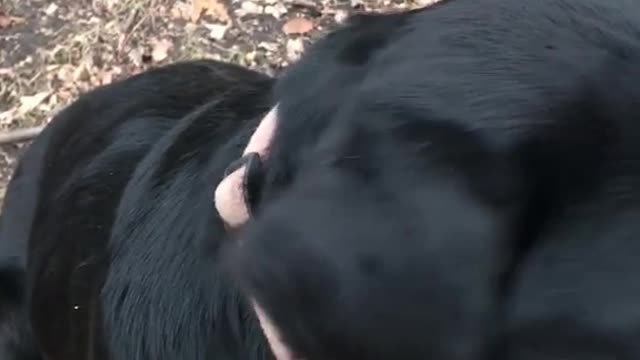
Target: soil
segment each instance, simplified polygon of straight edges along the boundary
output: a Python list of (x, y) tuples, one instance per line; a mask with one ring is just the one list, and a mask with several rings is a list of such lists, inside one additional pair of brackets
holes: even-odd
[[(88, 90), (156, 66), (187, 59), (211, 58), (240, 64), (273, 75), (298, 59), (309, 44), (342, 22), (353, 13), (367, 11), (381, 12), (398, 11), (429, 5), (435, 0), (0, 0), (0, 132), (44, 125), (61, 109)], [(0, 202), (17, 159), (29, 143), (25, 142), (0, 146)]]

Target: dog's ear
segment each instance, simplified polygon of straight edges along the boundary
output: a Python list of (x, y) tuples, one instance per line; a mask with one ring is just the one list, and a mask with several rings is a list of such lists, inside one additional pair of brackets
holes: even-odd
[(250, 217), (254, 216), (257, 210), (261, 196), (262, 186), (264, 182), (264, 169), (262, 160), (257, 152), (250, 152), (230, 164), (228, 168), (225, 170), (224, 177), (228, 176), (237, 170), (244, 167), (244, 170), (242, 174), (241, 185), (242, 198), (248, 213)]
[(228, 166), (221, 181), (215, 189), (214, 199), (216, 210), (225, 224), (232, 229), (244, 225), (250, 217), (254, 215), (260, 202), (265, 176), (262, 158), (268, 156), (270, 146), (275, 129), (277, 116), (277, 106), (275, 106), (260, 122), (250, 139), (241, 157)]

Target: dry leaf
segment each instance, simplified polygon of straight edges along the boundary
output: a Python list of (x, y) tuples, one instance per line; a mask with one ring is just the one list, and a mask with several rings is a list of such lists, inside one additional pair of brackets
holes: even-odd
[(77, 67), (74, 71), (73, 76), (72, 74), (73, 81), (77, 82), (80, 81), (86, 81), (90, 79), (91, 75), (91, 74), (88, 67), (86, 63), (83, 63)]
[(111, 72), (107, 72), (103, 73), (100, 79), (100, 84), (102, 85), (106, 85), (112, 83), (113, 79), (113, 73)]
[(304, 50), (304, 43), (301, 38), (296, 38), (298, 39), (290, 39), (287, 41), (286, 48), (287, 56), (289, 60), (294, 61), (298, 60), (302, 54)]
[(238, 15), (243, 16), (249, 14), (262, 14), (264, 9), (263, 6), (262, 6), (258, 4), (253, 1), (243, 1), (240, 8), (238, 12)]
[(418, 6), (425, 7), (432, 5), (438, 2), (440, 0), (416, 0), (416, 3)]
[(347, 11), (343, 10), (337, 10), (334, 15), (334, 21), (335, 19), (336, 23), (341, 24), (345, 22), (349, 17), (349, 15)]
[(16, 117), (15, 114), (17, 110), (16, 108), (13, 108), (3, 112), (0, 112), (0, 124), (4, 125), (8, 125), (11, 124)]
[(153, 41), (152, 46), (152, 51), (151, 55), (152, 59), (156, 62), (160, 62), (168, 57), (169, 50), (173, 47), (173, 43), (167, 39)]
[(73, 66), (67, 64), (60, 67), (57, 72), (56, 77), (65, 84), (68, 84), (73, 83), (75, 70)]
[(25, 19), (23, 18), (11, 16), (5, 13), (3, 13), (0, 9), (0, 29), (6, 28), (13, 25), (17, 24), (21, 24), (25, 22)]
[(138, 68), (142, 66), (143, 51), (139, 48), (135, 48), (130, 50), (127, 54), (128, 57), (135, 67)]
[(193, 5), (190, 9), (190, 7), (187, 3), (183, 2), (176, 2), (173, 6), (170, 11), (171, 17), (175, 19), (183, 19), (187, 20), (191, 18), (191, 14), (190, 14), (193, 8)]
[(43, 92), (30, 96), (22, 96), (20, 99), (20, 104), (17, 110), (17, 116), (20, 117), (28, 113), (36, 108), (46, 100), (53, 92), (47, 91)]
[(49, 16), (51, 16), (57, 11), (59, 7), (54, 3), (51, 3), (47, 8), (45, 11), (45, 14)]
[(277, 43), (261, 41), (258, 45), (258, 48), (260, 48), (270, 52), (277, 52), (279, 47)]
[(220, 0), (192, 0), (192, 6), (191, 19), (193, 23), (199, 20), (203, 13), (223, 22), (230, 22), (230, 17), (228, 11), (224, 3)]
[(102, 71), (99, 75), (99, 83), (102, 85), (106, 85), (112, 83), (114, 80), (115, 76), (122, 74), (122, 70), (123, 69), (118, 66), (114, 66), (114, 67), (108, 70), (106, 70)]
[(310, 20), (302, 17), (297, 17), (291, 19), (284, 24), (282, 29), (284, 33), (289, 35), (292, 34), (303, 34), (308, 32), (312, 30), (315, 24)]
[(264, 8), (264, 13), (271, 15), (277, 19), (280, 19), (283, 15), (287, 13), (288, 11), (287, 7), (281, 2), (277, 2), (272, 5), (266, 5)]
[(59, 98), (65, 100), (72, 98), (73, 94), (70, 90), (62, 90), (58, 92), (58, 94)]
[(218, 40), (222, 40), (224, 37), (226, 33), (229, 28), (229, 25), (213, 24), (204, 24), (204, 25), (209, 31), (209, 36), (213, 39)]

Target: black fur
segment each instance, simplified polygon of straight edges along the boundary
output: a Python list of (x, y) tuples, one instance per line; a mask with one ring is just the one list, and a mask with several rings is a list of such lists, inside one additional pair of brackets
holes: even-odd
[[(635, 309), (640, 301), (640, 248), (634, 236), (639, 235), (640, 125), (635, 118), (639, 112), (640, 8), (633, 0), (585, 1), (449, 0), (424, 10), (383, 16), (361, 16), (317, 44), (274, 85), (270, 78), (229, 65), (202, 61), (166, 66), (90, 92), (60, 114), (30, 148), (10, 185), (4, 209), (0, 244), (14, 260), (1, 263), (1, 326), (8, 324), (5, 308), (20, 316), (28, 309), (36, 343), (48, 359), (270, 359), (246, 297), (254, 298), (277, 324), (289, 345), (307, 360), (412, 359), (457, 360), (640, 359), (640, 313)], [(239, 233), (227, 234), (212, 206), (213, 191), (227, 167), (240, 153), (257, 122), (275, 102), (280, 102), (279, 126), (268, 158), (254, 218)], [(6, 354), (17, 343), (29, 349), (29, 326), (23, 323), (1, 339)], [(22, 280), (27, 239), (26, 283)]]
[[(19, 217), (19, 212), (33, 211), (34, 225), (30, 233), (27, 291), (31, 321), (38, 346), (48, 359), (211, 359), (265, 359), (267, 355), (262, 337), (238, 294), (206, 272), (202, 250), (195, 242), (197, 235), (208, 235), (213, 243), (222, 241), (224, 231), (213, 214), (212, 197), (213, 185), (221, 176), (213, 170), (224, 166), (239, 154), (257, 120), (270, 106), (269, 94), (272, 80), (260, 74), (234, 66), (213, 62), (201, 61), (173, 65), (150, 71), (88, 93), (58, 115), (47, 129), (33, 144), (22, 161), (22, 174), (16, 174), (8, 192), (5, 215), (13, 217), (13, 234), (5, 228), (3, 243), (22, 241), (29, 233), (18, 233), (18, 226), (30, 227), (30, 217)], [(37, 207), (26, 200), (9, 202), (11, 194), (20, 192), (37, 195)], [(144, 217), (146, 222), (131, 229), (126, 223), (137, 216)], [(145, 229), (157, 233), (150, 238), (127, 232)], [(31, 179), (26, 189), (17, 188), (23, 178)], [(36, 155), (37, 150), (46, 147), (46, 152)], [(154, 240), (150, 245), (141, 243), (150, 239)], [(167, 217), (175, 216), (183, 220), (171, 220)], [(148, 175), (152, 181), (143, 185)], [(180, 232), (177, 238), (170, 231)], [(134, 205), (133, 213), (126, 207)]]
[(639, 222), (640, 126), (636, 118), (640, 110), (640, 6), (633, 1), (578, 1), (454, 0), (421, 11), (380, 17), (365, 17), (316, 45), (277, 85), (277, 97), (281, 103), (280, 126), (269, 165), (272, 181), (266, 184), (262, 210), (242, 236), (242, 246), (226, 257), (243, 290), (254, 296), (283, 332), (286, 341), (305, 359), (639, 359), (640, 313), (636, 311), (640, 290), (634, 279), (640, 272)]

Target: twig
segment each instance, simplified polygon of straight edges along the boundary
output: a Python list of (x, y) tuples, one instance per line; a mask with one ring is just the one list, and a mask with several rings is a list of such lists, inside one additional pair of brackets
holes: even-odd
[(44, 128), (44, 126), (38, 126), (34, 127), (20, 129), (4, 132), (0, 132), (0, 144), (7, 144), (27, 141), (32, 139), (36, 137)]

